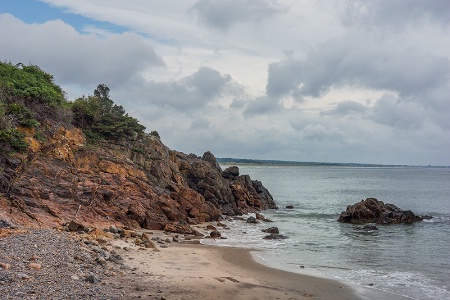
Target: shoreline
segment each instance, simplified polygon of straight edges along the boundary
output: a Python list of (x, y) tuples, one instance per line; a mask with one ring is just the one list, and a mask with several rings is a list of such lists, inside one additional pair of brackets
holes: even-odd
[[(132, 274), (140, 281), (135, 280), (134, 292), (127, 295), (125, 299), (153, 298), (162, 299), (264, 299), (342, 299), (354, 300), (363, 299), (356, 294), (354, 290), (343, 283), (333, 280), (294, 273), (268, 267), (255, 261), (251, 254), (252, 250), (248, 249), (213, 246), (198, 244), (174, 244), (157, 252), (135, 249), (126, 251), (119, 249), (115, 251), (124, 256), (124, 262), (133, 270)], [(114, 243), (119, 247), (123, 246), (122, 241)], [(149, 290), (144, 287), (154, 285)], [(153, 293), (157, 285), (157, 295)]]
[[(197, 299), (201, 300), (220, 299), (342, 299), (354, 300), (375, 299), (388, 299), (403, 300), (408, 298), (374, 289), (370, 289), (334, 279), (319, 277), (277, 269), (258, 262), (252, 254), (255, 250), (243, 248), (226, 247), (200, 244), (198, 240), (187, 243), (171, 243), (165, 248), (157, 247), (156, 251), (142, 249), (122, 240), (113, 240), (117, 252), (124, 257), (124, 263), (131, 268), (132, 283), (131, 292), (126, 295), (125, 299)], [(152, 236), (164, 238), (171, 236), (160, 232), (152, 231)]]
[[(0, 284), (5, 284), (5, 299), (16, 299), (19, 294), (22, 299), (43, 299), (49, 296), (64, 299), (84, 298), (89, 299), (155, 299), (162, 300), (259, 299), (342, 299), (353, 300), (388, 299), (393, 300), (410, 299), (404, 297), (350, 284), (342, 281), (281, 270), (259, 263), (252, 254), (258, 250), (201, 244), (199, 238), (178, 235), (161, 231), (140, 230), (127, 238), (108, 238), (103, 231), (96, 229), (89, 235), (72, 234), (50, 229), (32, 230), (11, 230), (12, 235), (7, 235), (0, 238), (0, 247), (3, 251), (0, 255)], [(137, 242), (144, 232), (150, 238), (152, 247), (142, 247), (141, 243)], [(197, 229), (205, 232), (205, 227), (201, 225)], [(107, 261), (100, 257), (110, 257)], [(92, 283), (88, 280), (92, 275)]]

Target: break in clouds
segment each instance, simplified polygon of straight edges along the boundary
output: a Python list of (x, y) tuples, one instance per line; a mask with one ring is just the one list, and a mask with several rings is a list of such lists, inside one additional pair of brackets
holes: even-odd
[(145, 1), (44, 1), (67, 12), (85, 16), (95, 21), (110, 22), (128, 29), (123, 33), (80, 32), (63, 20), (50, 20), (41, 24), (30, 24), (7, 13), (0, 14), (2, 60), (37, 64), (53, 75), (71, 99), (91, 93), (99, 82), (110, 86), (112, 98), (146, 126), (148, 131), (157, 130), (166, 144), (173, 149), (200, 155), (210, 149), (217, 157), (232, 157), (310, 161), (378, 163), (393, 164), (450, 165), (450, 101), (448, 94), (450, 87), (450, 4), (446, 1), (338, 1), (334, 2), (249, 0), (245, 1), (184, 1), (168, 4)]

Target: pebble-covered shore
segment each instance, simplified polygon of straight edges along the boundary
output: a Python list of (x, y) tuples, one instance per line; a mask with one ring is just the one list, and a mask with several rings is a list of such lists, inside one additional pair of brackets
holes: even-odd
[(75, 238), (72, 234), (49, 229), (42, 229), (38, 230), (27, 230), (9, 235), (0, 238), (0, 299), (4, 300), (15, 299), (106, 299), (112, 300), (126, 298), (123, 286), (117, 284), (118, 279), (122, 276), (126, 276), (125, 269), (120, 256), (115, 254), (113, 250), (107, 248), (93, 240)]

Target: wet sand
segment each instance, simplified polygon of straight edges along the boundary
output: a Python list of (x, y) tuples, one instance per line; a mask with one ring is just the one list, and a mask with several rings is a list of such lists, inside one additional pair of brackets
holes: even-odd
[[(129, 286), (131, 291), (127, 295), (126, 299), (271, 299), (364, 299), (354, 289), (338, 281), (283, 271), (265, 266), (255, 261), (248, 249), (209, 246), (198, 244), (172, 244), (166, 248), (158, 248), (161, 252), (156, 252), (152, 250), (135, 247), (122, 240), (116, 240), (114, 243), (118, 252), (124, 257), (124, 261), (132, 270), (132, 284), (136, 286)], [(123, 250), (125, 246), (127, 251)]]

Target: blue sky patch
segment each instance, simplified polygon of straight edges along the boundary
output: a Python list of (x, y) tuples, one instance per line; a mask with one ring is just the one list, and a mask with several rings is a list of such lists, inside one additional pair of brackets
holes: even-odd
[(99, 21), (69, 12), (70, 11), (64, 9), (55, 7), (43, 2), (35, 0), (0, 0), (0, 13), (8, 13), (28, 24), (36, 23), (41, 24), (51, 20), (59, 19), (72, 26), (79, 32), (84, 32), (87, 27), (92, 27), (110, 32), (119, 33), (119, 34), (130, 30), (128, 28), (120, 26), (107, 22)]

